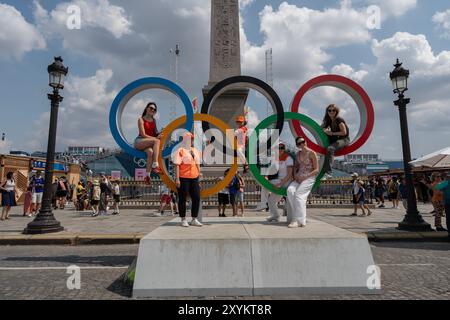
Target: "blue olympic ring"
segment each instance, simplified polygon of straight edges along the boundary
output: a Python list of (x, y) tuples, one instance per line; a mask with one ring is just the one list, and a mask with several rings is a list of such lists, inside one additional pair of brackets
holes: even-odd
[[(183, 89), (173, 82), (166, 79), (154, 77), (150, 77), (134, 81), (123, 89), (122, 89), (113, 102), (110, 113), (109, 120), (110, 129), (114, 139), (121, 149), (134, 157), (146, 159), (147, 157), (145, 152), (137, 150), (126, 141), (122, 131), (121, 120), (124, 108), (131, 98), (144, 90), (153, 89), (162, 89), (170, 92), (179, 97), (185, 107), (186, 115), (186, 124), (184, 128), (188, 131), (192, 131), (194, 123), (194, 114), (192, 104), (188, 96)], [(165, 158), (170, 157), (173, 149), (178, 144), (175, 144), (164, 149), (162, 155)]]

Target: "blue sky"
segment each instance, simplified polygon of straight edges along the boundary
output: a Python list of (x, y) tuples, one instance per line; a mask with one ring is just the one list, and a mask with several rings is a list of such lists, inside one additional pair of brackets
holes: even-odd
[[(61, 152), (69, 145), (96, 145), (115, 147), (107, 122), (111, 102), (120, 89), (132, 81), (145, 76), (173, 77), (169, 49), (180, 43), (183, 51), (180, 63), (179, 83), (191, 97), (201, 97), (201, 90), (208, 80), (210, 0), (138, 0), (12, 1), (0, 0), (0, 78), (1, 110), (0, 131), (7, 134), (7, 144), (0, 147), (31, 151), (45, 150), (48, 128), (49, 102), (46, 95), (49, 90), (46, 68), (54, 56), (62, 55), (70, 70), (59, 119), (58, 148)], [(392, 104), (393, 96), (387, 75), (398, 56), (412, 72), (408, 94), (412, 99), (409, 114), (412, 150), (415, 157), (446, 147), (450, 138), (448, 102), (450, 98), (450, 2), (443, 0), (401, 0), (396, 2), (383, 0), (325, 1), (247, 1), (241, 1), (241, 44), (243, 73), (264, 79), (264, 50), (273, 48), (274, 85), (288, 111), (295, 91), (306, 81), (321, 74), (336, 73), (352, 78), (366, 90), (374, 103), (377, 116), (375, 129), (370, 140), (359, 152), (379, 153), (385, 159), (401, 159), (401, 144), (397, 109)], [(330, 88), (321, 88), (310, 92), (304, 100), (304, 112), (319, 121), (327, 104), (334, 102), (341, 106), (354, 137), (360, 126), (356, 107), (346, 94)], [(170, 105), (176, 104), (177, 116), (183, 115), (181, 105), (169, 94), (152, 90), (140, 94), (130, 101), (123, 119), (126, 136), (131, 141), (136, 133), (136, 119), (148, 98), (160, 102), (160, 126), (165, 126), (170, 120)], [(73, 4), (81, 7), (81, 30), (68, 30), (65, 24), (67, 6)], [(252, 93), (249, 103), (253, 123), (266, 117), (265, 99)], [(367, 6), (378, 5), (382, 15), (381, 30), (370, 30), (365, 26)], [(289, 141), (290, 133), (287, 125), (283, 138)]]

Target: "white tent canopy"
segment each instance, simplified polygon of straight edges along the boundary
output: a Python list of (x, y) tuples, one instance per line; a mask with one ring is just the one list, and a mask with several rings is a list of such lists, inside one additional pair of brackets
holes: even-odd
[(430, 154), (413, 161), (409, 163), (415, 167), (417, 167), (443, 168), (450, 167), (450, 146), (439, 151)]

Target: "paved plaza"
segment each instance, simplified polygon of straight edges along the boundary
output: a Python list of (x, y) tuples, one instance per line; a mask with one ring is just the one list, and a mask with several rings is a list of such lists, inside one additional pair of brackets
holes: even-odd
[[(81, 212), (76, 212), (70, 204), (66, 210), (54, 210), (55, 217), (65, 227), (65, 231), (51, 236), (58, 237), (77, 235), (131, 237), (139, 238), (147, 234), (166, 222), (172, 220), (173, 216), (158, 217), (155, 210), (121, 210), (121, 214), (116, 216), (109, 214), (93, 218), (89, 211)], [(308, 209), (308, 216), (355, 233), (376, 234), (396, 235), (405, 234), (396, 229), (398, 222), (402, 221), (405, 214), (404, 209), (391, 209), (388, 204), (386, 209), (373, 209), (373, 215), (369, 217), (351, 217), (353, 209), (338, 208)], [(0, 239), (18, 237), (22, 236), (22, 231), (32, 219), (27, 217), (22, 217), (22, 207), (13, 207), (10, 220), (0, 222)], [(419, 210), (427, 222), (434, 226), (434, 216), (430, 213), (433, 209), (431, 205), (425, 205), (419, 204)], [(248, 209), (244, 215), (248, 217), (263, 216), (268, 216), (267, 212), (256, 212)], [(202, 211), (205, 217), (218, 217), (218, 211), (211, 209)], [(446, 233), (434, 232), (434, 237), (445, 237)], [(230, 208), (226, 215), (233, 215)]]
[[(0, 299), (131, 299), (131, 287), (125, 284), (119, 279), (136, 257), (138, 250), (138, 245), (59, 246), (50, 244), (45, 246), (0, 246)], [(375, 262), (382, 270), (382, 294), (377, 296), (357, 295), (305, 295), (266, 297), (254, 297), (258, 299), (380, 299), (450, 299), (450, 243), (446, 242), (383, 241), (370, 243)], [(81, 234), (93, 236), (110, 236), (145, 235), (174, 217), (155, 217), (153, 212), (146, 210), (123, 210), (119, 216), (109, 215), (93, 218), (86, 212), (77, 212), (70, 208), (55, 212), (57, 218), (67, 229), (54, 237), (70, 234)], [(352, 209), (309, 209), (309, 216), (356, 233), (396, 233), (395, 227), (404, 215), (403, 210), (386, 208), (388, 209), (375, 209), (372, 217), (351, 217)], [(15, 207), (10, 221), (0, 223), (0, 237), (19, 237), (23, 229), (31, 219), (21, 217), (21, 207)], [(81, 268), (81, 290), (68, 290), (66, 283), (69, 276), (66, 268), (75, 265)], [(432, 224), (431, 206), (420, 204), (419, 208), (426, 220)], [(216, 210), (205, 210), (205, 216), (217, 216)], [(267, 214), (248, 211), (247, 217)], [(235, 297), (230, 299), (253, 299), (255, 298)], [(198, 297), (208, 299), (216, 299), (221, 297)]]

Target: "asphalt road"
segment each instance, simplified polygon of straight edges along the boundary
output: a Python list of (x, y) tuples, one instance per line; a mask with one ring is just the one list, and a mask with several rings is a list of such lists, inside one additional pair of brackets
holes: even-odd
[[(84, 246), (76, 247), (54, 246), (20, 246), (0, 247), (0, 299), (32, 300), (37, 299), (71, 299), (88, 300), (131, 299), (131, 289), (118, 280), (133, 261), (138, 251), (138, 245), (116, 246)], [(307, 296), (303, 295), (274, 297), (256, 297), (262, 299), (339, 299), (343, 300), (356, 299), (398, 299), (402, 300), (419, 299), (450, 299), (450, 243), (381, 243), (371, 244), (375, 262), (381, 267), (383, 293), (377, 296), (346, 295), (338, 296)], [(70, 266), (78, 266), (80, 270), (80, 288), (78, 289), (72, 273), (67, 273)]]

